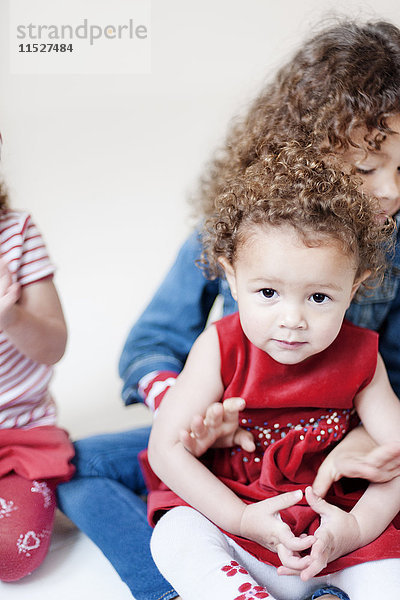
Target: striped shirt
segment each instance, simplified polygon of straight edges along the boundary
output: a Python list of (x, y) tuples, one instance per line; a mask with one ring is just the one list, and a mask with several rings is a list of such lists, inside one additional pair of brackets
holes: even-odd
[[(9, 428), (29, 428), (41, 425), (55, 425), (55, 405), (47, 388), (52, 375), (52, 367), (35, 362), (20, 352), (8, 338), (5, 332), (0, 330), (0, 429)], [(55, 268), (51, 263), (41, 235), (27, 213), (8, 210), (0, 215), (0, 254), (7, 265), (13, 279), (25, 286), (53, 276)]]

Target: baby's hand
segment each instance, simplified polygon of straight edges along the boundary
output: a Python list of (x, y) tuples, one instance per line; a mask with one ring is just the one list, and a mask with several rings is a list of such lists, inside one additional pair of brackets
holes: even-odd
[(11, 275), (4, 259), (0, 258), (0, 329), (6, 328), (9, 323), (9, 321), (12, 310), (20, 295), (20, 285), (17, 283), (13, 283)]
[(329, 454), (320, 467), (313, 484), (313, 489), (316, 494), (323, 497), (327, 492), (332, 483), (338, 480), (342, 477), (359, 477), (373, 482), (380, 483), (392, 480), (400, 474), (400, 445), (397, 441), (378, 446), (371, 440), (370, 448), (366, 451), (365, 447), (359, 448), (355, 447), (349, 448), (342, 452), (340, 444)]
[(315, 542), (312, 546), (309, 558), (310, 562), (305, 568), (299, 569), (289, 569), (285, 567), (279, 567), (277, 572), (281, 575), (299, 575), (304, 582), (317, 575), (328, 563), (358, 547), (361, 535), (358, 523), (356, 519), (353, 515), (342, 510), (335, 506), (328, 503), (323, 499), (315, 495), (311, 487), (307, 487), (305, 493), (306, 499), (311, 508), (321, 516), (321, 522), (319, 527), (314, 534)]
[(296, 490), (246, 506), (241, 519), (241, 536), (246, 537), (277, 553), (281, 561), (284, 568), (291, 572), (301, 572), (309, 566), (311, 560), (309, 555), (301, 557), (299, 552), (309, 549), (315, 541), (314, 536), (306, 535), (295, 537), (288, 525), (282, 521), (279, 512), (296, 504), (300, 501), (303, 495), (301, 490)]
[(182, 431), (180, 434), (180, 440), (187, 450), (196, 457), (200, 456), (211, 447), (231, 447), (235, 445), (241, 446), (243, 450), (250, 452), (255, 451), (255, 444), (251, 433), (239, 427), (238, 423), (239, 417), (239, 412), (245, 408), (245, 401), (240, 398), (228, 398), (222, 403), (218, 402), (211, 404), (207, 409), (205, 418), (197, 414), (192, 420), (190, 431)]

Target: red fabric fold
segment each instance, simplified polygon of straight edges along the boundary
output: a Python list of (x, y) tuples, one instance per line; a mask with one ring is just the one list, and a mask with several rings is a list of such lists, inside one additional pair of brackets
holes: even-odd
[(75, 468), (70, 462), (74, 455), (74, 448), (65, 430), (54, 426), (42, 426), (29, 429), (0, 429), (0, 477), (13, 472), (29, 480), (38, 479), (54, 480), (55, 484), (68, 480), (73, 476)]

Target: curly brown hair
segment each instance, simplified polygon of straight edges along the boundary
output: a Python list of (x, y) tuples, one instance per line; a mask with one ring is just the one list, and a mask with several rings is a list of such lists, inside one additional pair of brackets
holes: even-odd
[(201, 214), (206, 215), (213, 210), (214, 199), (229, 182), (266, 154), (277, 151), (287, 140), (296, 140), (305, 145), (310, 144), (323, 154), (341, 154), (351, 147), (358, 147), (353, 138), (356, 129), (361, 126), (366, 127), (367, 133), (364, 139), (364, 149), (371, 147), (378, 149), (387, 135), (393, 133), (386, 123), (389, 117), (400, 112), (400, 30), (392, 24), (382, 21), (361, 24), (353, 21), (342, 20), (306, 41), (290, 61), (278, 71), (275, 77), (260, 93), (243, 117), (233, 122), (223, 147), (219, 149), (203, 176), (195, 202)]
[(202, 234), (203, 254), (200, 263), (210, 277), (221, 275), (218, 259), (223, 256), (233, 265), (239, 248), (245, 243), (255, 226), (279, 226), (288, 225), (294, 228), (306, 245), (317, 246), (323, 243), (336, 243), (347, 254), (354, 256), (357, 268), (356, 278), (369, 270), (374, 278), (382, 273), (386, 264), (386, 255), (391, 245), (394, 222), (390, 219), (383, 224), (377, 217), (381, 213), (378, 200), (368, 196), (361, 191), (352, 177), (326, 165), (316, 157), (314, 149), (309, 146), (305, 148), (295, 142), (290, 142), (277, 154), (265, 155), (262, 160), (252, 165), (217, 197), (214, 211), (205, 222)]

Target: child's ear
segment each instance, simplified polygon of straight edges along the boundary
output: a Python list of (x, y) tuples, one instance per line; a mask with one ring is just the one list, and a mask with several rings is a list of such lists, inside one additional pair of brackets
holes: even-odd
[(237, 301), (237, 295), (236, 278), (234, 269), (231, 263), (224, 257), (221, 257), (217, 260), (223, 269), (230, 288), (231, 293), (233, 298)]
[(355, 294), (359, 288), (363, 281), (365, 281), (370, 276), (371, 272), (370, 270), (367, 270), (360, 276), (356, 279), (352, 287), (350, 302), (351, 302), (354, 297)]

